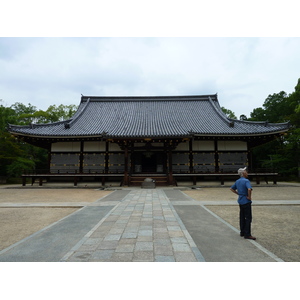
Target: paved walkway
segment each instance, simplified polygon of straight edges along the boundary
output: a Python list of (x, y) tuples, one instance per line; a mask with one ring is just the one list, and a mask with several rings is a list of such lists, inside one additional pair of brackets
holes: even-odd
[(161, 262), (250, 261), (266, 262), (271, 261), (282, 261), (278, 257), (261, 247), (258, 242), (246, 240), (240, 237), (237, 230), (207, 209), (203, 205), (175, 189), (160, 189), (126, 189), (118, 190), (95, 202), (85, 206), (72, 214), (15, 244), (5, 249), (0, 252), (0, 261), (25, 261), (30, 262), (39, 261), (84, 262)]

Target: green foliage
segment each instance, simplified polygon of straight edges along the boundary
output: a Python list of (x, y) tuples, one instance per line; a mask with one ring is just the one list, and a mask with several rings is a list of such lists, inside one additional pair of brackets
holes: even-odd
[(267, 121), (267, 117), (266, 114), (265, 109), (261, 108), (260, 106), (259, 108), (255, 108), (250, 114), (250, 119), (248, 120), (255, 121)]
[(221, 107), (221, 109), (226, 116), (231, 119), (237, 119), (237, 118), (234, 113), (235, 112), (233, 112), (230, 110), (223, 107)]
[(24, 170), (25, 171), (33, 170), (35, 167), (35, 162), (25, 158), (21, 157), (16, 157), (18, 158), (14, 159), (12, 163), (7, 166), (7, 175), (10, 177), (20, 177)]
[(46, 111), (40, 110), (30, 104), (26, 105), (18, 102), (9, 107), (5, 107), (1, 103), (0, 108), (0, 176), (19, 177), (23, 171), (35, 169), (47, 169), (47, 150), (25, 143), (17, 139), (7, 132), (6, 129), (8, 124), (23, 125), (27, 125), (33, 123), (45, 123), (54, 122), (70, 118), (76, 112), (77, 106), (73, 105), (59, 105), (58, 107), (54, 105), (50, 106)]
[(5, 107), (2, 105), (0, 105), (0, 132), (3, 132), (5, 129), (8, 123), (12, 123), (16, 122), (16, 115), (15, 111), (11, 108)]
[(240, 114), (240, 120), (243, 121), (247, 121), (247, 119), (248, 119), (246, 115), (242, 114), (241, 116)]
[(49, 106), (49, 107), (46, 112), (47, 112), (49, 116), (49, 120), (51, 120), (51, 122), (61, 121), (69, 119), (74, 115), (77, 109), (77, 106), (75, 105), (64, 105), (62, 104), (57, 107), (58, 106), (54, 105)]
[(264, 105), (267, 120), (272, 123), (281, 122), (285, 122), (289, 120), (289, 116), (293, 113), (293, 110), (289, 104), (289, 100), (286, 93), (282, 91), (281, 92), (277, 94), (269, 95), (265, 101), (263, 107)]
[(30, 104), (27, 106), (21, 103), (14, 103), (9, 109), (13, 111), (16, 119), (14, 124), (23, 125), (28, 125), (32, 123), (47, 123), (60, 121), (68, 119), (72, 117), (75, 113), (77, 109), (77, 105), (64, 105), (62, 104), (58, 106), (54, 105), (49, 106), (46, 111), (40, 110)]
[(23, 156), (23, 152), (21, 148), (22, 147), (19, 147), (18, 143), (15, 138), (10, 135), (10, 134), (5, 132), (1, 132), (0, 135), (0, 175), (2, 176), (6, 176), (7, 174), (7, 169), (9, 165), (13, 163), (13, 161)]
[(274, 168), (281, 174), (287, 176), (296, 176), (300, 177), (300, 78), (293, 93), (288, 95), (282, 91), (277, 94), (269, 95), (265, 101), (262, 107), (254, 109), (250, 116), (251, 116), (250, 120), (255, 121), (268, 121), (274, 123), (286, 122), (289, 121), (291, 125), (290, 131), (279, 140), (271, 142), (256, 148), (253, 151), (253, 160), (254, 168), (265, 167)]

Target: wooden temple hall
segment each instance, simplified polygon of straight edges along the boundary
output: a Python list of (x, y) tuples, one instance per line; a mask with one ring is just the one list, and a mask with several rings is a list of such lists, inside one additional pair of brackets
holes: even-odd
[(44, 178), (50, 179), (56, 177), (73, 178), (75, 186), (77, 181), (92, 180), (100, 181), (105, 184), (111, 181), (118, 182), (122, 185), (139, 185), (147, 177), (153, 178), (157, 184), (166, 185), (176, 185), (178, 180), (190, 180), (195, 184), (198, 179), (203, 180), (214, 176), (218, 178), (235, 174), (240, 167), (248, 166), (251, 174), (251, 157), (250, 152), (252, 148), (272, 140), (285, 133), (290, 128), (288, 123), (273, 124), (265, 122), (254, 122), (230, 119), (222, 112), (217, 95), (143, 97), (112, 97), (82, 96), (80, 104), (77, 111), (71, 119), (59, 122), (44, 124), (32, 124), (28, 126), (9, 125), (10, 133), (28, 143), (48, 149), (49, 153), (49, 170), (40, 171), (36, 170), (30, 174), (23, 174), (24, 184), (26, 177), (39, 178), (41, 185)]

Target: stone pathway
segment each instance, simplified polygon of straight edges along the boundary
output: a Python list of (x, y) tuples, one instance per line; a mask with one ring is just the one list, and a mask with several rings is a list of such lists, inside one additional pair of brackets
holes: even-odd
[(189, 262), (204, 261), (203, 257), (182, 222), (165, 193), (162, 189), (146, 189), (132, 191), (118, 204), (63, 257), (60, 261), (83, 261), (112, 262), (154, 262)]
[[(8, 247), (0, 252), (0, 261), (13, 262), (139, 262), (254, 262), (283, 261), (263, 247), (256, 241), (245, 240), (239, 236), (239, 231), (205, 207), (202, 201), (197, 201), (176, 189), (120, 189), (92, 203), (87, 203), (75, 212)], [(285, 202), (277, 200), (277, 205)], [(236, 205), (236, 201), (232, 201), (232, 205)], [(269, 201), (265, 201), (264, 205), (268, 205)], [(220, 205), (225, 204), (220, 200)]]

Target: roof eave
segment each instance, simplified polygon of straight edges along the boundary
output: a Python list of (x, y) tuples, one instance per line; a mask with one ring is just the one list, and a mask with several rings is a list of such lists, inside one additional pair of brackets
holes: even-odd
[(205, 136), (206, 137), (210, 136), (219, 137), (245, 137), (260, 136), (264, 136), (268, 135), (268, 136), (280, 134), (283, 134), (289, 130), (287, 129), (284, 130), (271, 132), (253, 133), (246, 134), (248, 133), (238, 134), (199, 134), (195, 133), (194, 136), (197, 137)]

